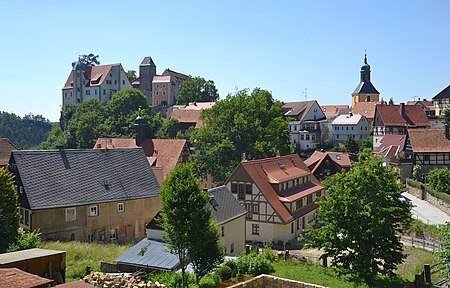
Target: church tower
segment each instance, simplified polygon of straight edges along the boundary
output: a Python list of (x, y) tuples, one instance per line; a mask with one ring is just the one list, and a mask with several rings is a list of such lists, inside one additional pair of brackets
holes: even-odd
[(356, 103), (361, 102), (379, 102), (379, 94), (380, 94), (371, 82), (370, 78), (371, 74), (370, 66), (367, 62), (367, 54), (365, 54), (363, 67), (361, 67), (360, 76), (360, 82), (352, 94), (352, 109)]

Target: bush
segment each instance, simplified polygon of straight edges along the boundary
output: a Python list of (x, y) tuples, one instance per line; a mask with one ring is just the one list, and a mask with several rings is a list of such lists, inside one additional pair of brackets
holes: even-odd
[(450, 170), (446, 167), (442, 168), (435, 168), (430, 171), (427, 176), (427, 184), (434, 190), (445, 193), (450, 194)]
[[(158, 281), (159, 283), (163, 284), (168, 287), (173, 288), (177, 288), (181, 287), (182, 281), (181, 274), (176, 272), (160, 272), (160, 273), (149, 275), (146, 280), (154, 282)], [(189, 280), (188, 278), (188, 282), (190, 282)]]
[(226, 261), (225, 261), (223, 265), (228, 267), (230, 268), (232, 272), (231, 274), (231, 278), (237, 277), (236, 276), (238, 271), (237, 270), (237, 265), (236, 261), (230, 259)]
[(217, 287), (217, 286), (220, 281), (220, 279), (217, 279), (213, 274), (209, 274), (201, 278), (198, 285), (199, 288), (213, 288)]
[(414, 180), (418, 181), (422, 180), (422, 170), (420, 165), (415, 165), (413, 168), (412, 177), (413, 175)]
[(274, 267), (271, 261), (267, 259), (262, 255), (253, 253), (250, 254), (242, 255), (238, 258), (237, 262), (238, 274), (242, 275), (247, 274), (269, 274), (275, 271)]
[(42, 241), (39, 236), (40, 234), (41, 233), (37, 230), (33, 231), (26, 231), (21, 228), (20, 227), (18, 231), (18, 235), (15, 241), (16, 242), (14, 242), (10, 244), (7, 251), (10, 252), (34, 248), (38, 248), (42, 247)]
[(422, 182), (416, 181), (412, 179), (408, 178), (407, 180), (406, 178), (406, 183), (409, 185), (418, 189), (424, 189), (425, 187), (425, 186)]
[(232, 270), (229, 266), (223, 265), (221, 265), (216, 269), (215, 274), (219, 276), (222, 281), (228, 280), (228, 279), (232, 278)]

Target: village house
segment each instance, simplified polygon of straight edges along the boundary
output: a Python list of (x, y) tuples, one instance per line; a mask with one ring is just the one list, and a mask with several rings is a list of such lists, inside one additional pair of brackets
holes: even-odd
[(434, 103), (435, 107), (435, 115), (441, 117), (444, 115), (445, 110), (450, 108), (450, 85), (449, 85), (435, 96), (432, 99)]
[(321, 179), (325, 177), (329, 176), (342, 171), (349, 171), (352, 167), (351, 161), (348, 153), (338, 152), (322, 152), (316, 150), (309, 158), (304, 161), (305, 164), (317, 179)]
[(79, 58), (77, 62), (72, 63), (73, 67), (62, 90), (62, 106), (64, 107), (68, 105), (76, 107), (80, 105), (81, 103), (89, 101), (91, 99), (96, 99), (105, 104), (112, 96), (116, 92), (132, 87), (121, 64), (114, 64), (94, 66), (84, 65)]
[(344, 143), (348, 138), (352, 138), (357, 142), (361, 142), (370, 136), (370, 124), (368, 120), (363, 116), (359, 114), (353, 114), (351, 113), (338, 116), (331, 124), (332, 128), (333, 137), (333, 141), (334, 147)]
[(284, 116), (295, 118), (287, 124), (288, 126), (290, 142), (299, 146), (300, 150), (308, 150), (317, 148), (322, 143), (321, 138), (321, 123), (326, 126), (326, 117), (316, 100), (310, 100), (312, 101), (290, 102), (284, 103), (283, 108), (285, 112)]
[(412, 162), (412, 165), (420, 165), (424, 173), (428, 173), (431, 169), (435, 168), (450, 167), (450, 136), (449, 127), (445, 125), (445, 128), (408, 129), (408, 137), (405, 150), (406, 157)]
[(318, 197), (325, 196), (325, 189), (306, 166), (297, 154), (254, 160), (243, 160), (234, 171), (225, 184), (233, 195), (247, 210), (246, 227), (246, 241), (253, 241), (268, 242), (275, 241), (289, 241), (297, 238), (308, 225), (315, 225), (318, 206), (315, 202)]
[[(132, 272), (141, 269), (148, 271), (162, 270), (167, 271), (177, 270), (179, 267), (179, 261), (176, 255), (169, 253), (163, 239), (163, 229), (159, 222), (159, 213), (146, 225), (147, 237), (138, 243), (113, 261), (118, 264), (119, 271), (126, 272)], [(211, 214), (217, 224), (220, 235), (220, 240), (223, 244), (225, 249), (226, 255), (233, 256), (239, 256), (245, 249), (245, 219), (247, 212), (224, 185), (208, 190), (210, 198), (208, 206), (211, 210)]]
[(376, 105), (375, 117), (373, 125), (374, 130), (373, 133), (373, 148), (375, 149), (380, 145), (380, 141), (384, 135), (389, 134), (406, 135), (408, 130), (412, 128), (426, 128), (430, 127), (430, 123), (424, 111), (420, 106), (414, 105), (405, 105), (404, 103), (400, 103), (400, 105)]
[(67, 241), (67, 240), (86, 241), (112, 241), (125, 242), (143, 238), (145, 233), (145, 223), (160, 211), (159, 186), (155, 176), (142, 149), (134, 149), (63, 149), (55, 150), (13, 151), (8, 167), (9, 171), (15, 174), (16, 187), (18, 194), (21, 218), (20, 226), (27, 230), (33, 231), (39, 229), (43, 239)]
[(203, 110), (211, 108), (215, 105), (215, 102), (191, 102), (184, 106), (175, 106), (171, 107), (168, 111), (167, 117), (170, 119), (176, 120), (179, 122), (179, 126), (180, 131), (185, 131), (192, 127), (195, 128), (203, 128), (203, 122), (201, 118), (201, 114)]
[(381, 104), (381, 102), (375, 102), (377, 101), (373, 102), (360, 102), (356, 103), (354, 107), (352, 107), (351, 112), (354, 114), (358, 114), (364, 116), (369, 122), (372, 126), (375, 115), (375, 109), (377, 104)]
[(190, 78), (187, 75), (167, 69), (161, 74), (153, 77), (152, 88), (152, 106), (172, 106), (176, 104), (181, 83)]
[(7, 163), (8, 164), (11, 154), (12, 151), (14, 150), (18, 150), (17, 146), (16, 146), (7, 138), (0, 138), (0, 168), (6, 167)]
[(328, 145), (332, 145), (333, 143), (333, 133), (332, 129), (331, 124), (336, 118), (337, 117), (343, 114), (349, 114), (350, 110), (349, 106), (347, 105), (321, 105), (321, 108), (326, 117), (326, 124), (325, 121), (321, 121), (320, 127), (321, 129), (321, 138), (322, 144)]

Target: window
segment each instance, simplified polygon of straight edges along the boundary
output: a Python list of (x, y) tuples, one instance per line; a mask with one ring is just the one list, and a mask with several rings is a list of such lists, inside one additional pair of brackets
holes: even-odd
[(348, 130), (348, 126), (347, 125), (346, 130)]
[(236, 194), (238, 191), (238, 187), (237, 183), (231, 183), (231, 192)]
[(299, 219), (297, 219), (296, 222), (296, 230), (299, 230)]
[(76, 220), (76, 208), (66, 208), (65, 211), (65, 220), (68, 221), (72, 221)]
[(252, 184), (246, 184), (246, 194), (250, 194), (251, 196), (252, 192)]
[(125, 80), (122, 80), (122, 84), (125, 85)]
[(112, 228), (114, 229), (110, 229), (110, 240), (116, 240), (117, 238), (117, 228)]
[(352, 132), (354, 129), (353, 125), (351, 128)]
[(90, 90), (87, 90), (85, 91), (86, 95), (90, 95)]
[(92, 206), (90, 206), (89, 209), (89, 216), (98, 216), (98, 206), (96, 205)]
[(223, 227), (222, 225), (221, 230), (221, 236), (224, 237), (225, 235), (224, 225)]
[(317, 140), (316, 139), (315, 135), (311, 135), (311, 140), (313, 141)]
[(307, 195), (307, 204), (309, 204), (313, 202), (313, 195), (311, 194), (309, 195)]
[(25, 210), (25, 225), (27, 225), (27, 227), (30, 223), (28, 222), (30, 222), (29, 215), (29, 210)]
[(424, 155), (424, 160), (426, 161), (430, 161), (430, 155)]
[(159, 88), (159, 84), (156, 84), (156, 88)]
[(117, 206), (117, 211), (120, 213), (124, 212), (124, 203), (118, 203)]
[(230, 246), (230, 254), (234, 253), (234, 244), (233, 242)]
[(340, 134), (336, 135), (336, 139), (339, 139), (339, 135)]
[(291, 234), (294, 233), (294, 222), (291, 222)]
[(296, 201), (296, 209), (300, 209), (302, 206), (302, 199), (300, 199)]
[(300, 136), (300, 140), (304, 141), (302, 140), (304, 140), (304, 135), (302, 133)]
[(95, 233), (92, 233), (88, 234), (88, 242), (92, 242), (95, 241)]
[(243, 200), (245, 199), (245, 184), (240, 183), (239, 186), (239, 190), (238, 199)]
[(305, 140), (308, 140), (306, 141), (310, 140), (310, 136), (308, 133), (305, 137)]
[(106, 90), (104, 88), (103, 93), (103, 95), (106, 95)]
[(251, 219), (252, 217), (252, 204), (247, 203), (246, 202), (245, 207), (247, 211), (246, 217), (247, 219)]
[(252, 224), (252, 235), (259, 235), (259, 224)]
[(295, 124), (294, 129), (294, 131), (297, 131), (297, 126)]
[(25, 219), (24, 214), (24, 210), (23, 208), (19, 208), (20, 220), (19, 222), (22, 224), (24, 224), (24, 217)]
[(117, 80), (115, 80), (115, 84), (117, 84)]
[(253, 214), (259, 214), (259, 204), (253, 204), (253, 210), (252, 208)]
[(97, 94), (97, 90), (94, 90), (95, 94), (96, 96)]

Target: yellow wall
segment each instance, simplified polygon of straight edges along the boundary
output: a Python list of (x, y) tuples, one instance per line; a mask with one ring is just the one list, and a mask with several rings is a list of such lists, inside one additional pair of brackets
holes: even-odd
[(378, 102), (379, 100), (379, 94), (372, 94), (363, 93), (359, 94), (352, 94), (352, 108), (354, 107), (356, 103), (362, 102), (366, 102), (367, 96), (370, 96), (370, 102)]
[[(221, 238), (226, 249), (227, 255), (234, 256), (238, 256), (245, 248), (245, 215), (242, 216), (225, 223), (219, 226), (219, 233), (221, 233), (223, 226), (224, 230), (224, 236)], [(231, 253), (231, 244), (234, 244), (234, 251), (235, 252)]]
[[(98, 240), (100, 231), (104, 233), (104, 241), (110, 241), (110, 229), (117, 229), (117, 239), (113, 241), (125, 242), (133, 240), (141, 240), (145, 235), (145, 224), (151, 220), (160, 210), (160, 201), (159, 197), (153, 197), (151, 198), (104, 203), (98, 204), (98, 216), (89, 216), (89, 207), (94, 205), (76, 206), (76, 220), (67, 222), (65, 216), (66, 208), (60, 208), (40, 210), (33, 210), (31, 218), (31, 229), (35, 230), (39, 228), (44, 239), (50, 239), (66, 241), (73, 239), (79, 241), (88, 241), (88, 234), (95, 233), (95, 240)], [(119, 213), (117, 210), (117, 203), (124, 203), (124, 212)]]

